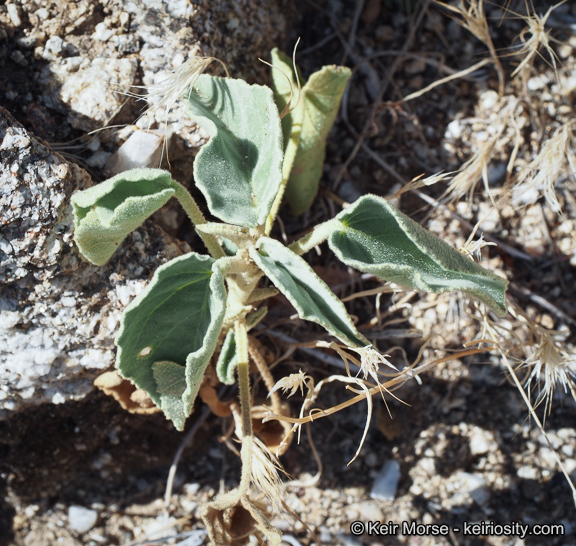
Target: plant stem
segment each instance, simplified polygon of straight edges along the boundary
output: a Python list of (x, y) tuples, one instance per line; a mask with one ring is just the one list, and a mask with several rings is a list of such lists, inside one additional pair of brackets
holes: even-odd
[[(175, 191), (175, 196), (179, 201), (192, 222), (194, 226), (206, 223), (205, 218), (194, 199), (185, 187), (178, 182), (172, 179), (170, 184)], [(203, 233), (197, 230), (197, 232), (212, 256), (217, 259), (225, 256), (224, 250), (223, 250), (215, 236), (205, 233)]]
[(244, 318), (235, 322), (235, 333), (236, 351), (238, 362), (237, 370), (238, 370), (239, 391), (242, 421), (241, 420), (242, 442), (241, 456), (242, 464), (242, 473), (240, 485), (240, 490), (245, 493), (250, 485), (252, 465), (252, 451), (253, 437), (251, 413), (250, 381), (249, 374), (248, 337)]
[(339, 220), (333, 219), (316, 226), (312, 231), (300, 239), (290, 244), (288, 248), (297, 254), (302, 255), (323, 242), (335, 231), (338, 229)]
[(270, 395), (272, 406), (272, 410), (277, 414), (282, 414), (282, 407), (280, 398), (277, 392), (272, 392), (275, 385), (274, 379), (262, 354), (251, 335), (249, 338), (249, 353), (256, 365)]

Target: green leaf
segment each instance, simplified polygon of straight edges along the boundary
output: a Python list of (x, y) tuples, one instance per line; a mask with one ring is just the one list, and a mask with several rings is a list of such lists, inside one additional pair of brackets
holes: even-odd
[[(322, 172), (325, 156), (326, 139), (334, 123), (346, 85), (351, 75), (351, 70), (346, 67), (332, 65), (323, 67), (312, 75), (306, 84), (301, 78), (302, 87), (300, 100), (296, 108), (283, 118), (282, 123), (286, 146), (285, 161), (291, 168), (286, 190), (286, 199), (294, 214), (301, 214), (310, 207), (316, 195)], [(293, 103), (297, 100), (298, 90), (291, 59), (275, 48), (272, 52), (272, 64), (290, 77), (294, 94)], [(273, 70), (272, 75), (276, 101), (281, 111), (290, 99), (290, 85), (279, 70)]]
[(216, 370), (218, 378), (221, 382), (227, 385), (232, 385), (235, 380), (234, 373), (237, 367), (237, 362), (235, 338), (234, 329), (230, 329), (227, 333), (216, 365)]
[[(304, 113), (304, 101), (300, 100), (297, 105), (298, 97), (298, 85), (293, 68), (292, 60), (276, 47), (271, 52), (271, 59), (273, 68), (271, 72), (274, 94), (274, 98), (280, 112), (284, 112), (286, 107), (292, 108), (292, 111), (284, 116), (281, 121), (283, 134), (284, 148), (283, 179), (288, 181), (298, 148)], [(299, 70), (298, 73), (300, 84), (304, 85), (305, 81)]]
[(246, 81), (202, 75), (186, 94), (188, 115), (210, 134), (210, 141), (202, 147), (194, 162), (194, 176), (197, 185), (204, 195), (211, 212), (224, 222), (246, 227), (253, 227), (264, 224), (282, 180), (282, 166), (283, 154), (280, 118), (270, 88), (257, 85), (248, 85)]
[(397, 210), (384, 199), (368, 194), (336, 216), (335, 230), (328, 239), (329, 245), (341, 261), (350, 266), (409, 288), (438, 293), (453, 290), (461, 290), (485, 303), (500, 315), (506, 314), (505, 294), (507, 281), (481, 267)]
[(174, 423), (178, 430), (183, 430), (185, 418), (190, 414), (206, 368), (215, 349), (223, 321), (226, 304), (226, 295), (222, 273), (214, 259), (194, 253), (189, 253), (165, 264), (157, 270), (148, 286), (125, 310), (120, 331), (116, 340), (118, 351), (116, 364), (120, 374), (147, 392), (152, 399)]
[(277, 241), (263, 236), (258, 242), (258, 250), (254, 247), (250, 249), (250, 256), (286, 297), (295, 308), (301, 318), (321, 325), (331, 334), (350, 346), (360, 347), (371, 345), (357, 330), (348, 314), (344, 305), (339, 299), (302, 258)]
[(95, 265), (104, 265), (129, 233), (140, 226), (148, 217), (160, 208), (174, 195), (175, 191), (171, 186), (172, 180), (170, 173), (159, 169), (140, 168), (127, 171), (86, 190), (75, 193), (71, 199), (73, 207), (75, 229), (74, 238), (83, 256)]

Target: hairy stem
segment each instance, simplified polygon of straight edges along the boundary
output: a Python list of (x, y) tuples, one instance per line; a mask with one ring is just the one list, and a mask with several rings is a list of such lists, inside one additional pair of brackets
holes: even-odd
[(312, 231), (300, 239), (290, 244), (288, 248), (297, 254), (301, 255), (307, 252), (316, 246), (327, 240), (330, 235), (338, 228), (339, 220), (333, 219), (316, 226)]
[(238, 372), (239, 390), (242, 420), (241, 421), (242, 443), (241, 455), (242, 465), (242, 473), (240, 485), (240, 490), (245, 493), (250, 485), (252, 465), (252, 456), (253, 436), (251, 414), (250, 380), (249, 375), (248, 338), (245, 321), (246, 320), (242, 319), (235, 322), (235, 333), (236, 351), (238, 362), (237, 370)]
[[(192, 222), (194, 226), (206, 223), (205, 218), (194, 199), (185, 187), (173, 179), (170, 184), (175, 191), (175, 196), (179, 201)], [(212, 256), (217, 259), (225, 256), (224, 250), (223, 250), (215, 236), (197, 231), (208, 250)]]

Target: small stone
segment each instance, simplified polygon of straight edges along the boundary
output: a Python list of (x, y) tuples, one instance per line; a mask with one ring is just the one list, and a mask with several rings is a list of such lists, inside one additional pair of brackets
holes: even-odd
[(106, 168), (110, 173), (114, 175), (132, 168), (143, 167), (153, 167), (158, 166), (161, 157), (163, 136), (150, 132), (140, 130), (134, 132), (110, 159), (106, 164)]
[(490, 495), (485, 486), (485, 482), (484, 477), (480, 474), (474, 474), (466, 472), (459, 472), (453, 476), (457, 485), (455, 498), (460, 498), (461, 494), (466, 494), (476, 503), (481, 506), (489, 500)]
[(13, 25), (17, 28), (22, 25), (21, 12), (21, 8), (16, 5), (11, 3), (6, 5), (7, 10), (11, 21)]
[(57, 393), (53, 395), (52, 399), (52, 403), (56, 405), (65, 403), (66, 401), (65, 397), (61, 394), (63, 393)]
[(64, 48), (64, 43), (63, 39), (57, 36), (51, 36), (47, 41), (45, 45), (45, 50), (50, 53), (57, 56), (63, 52)]
[(94, 527), (98, 518), (98, 513), (94, 510), (89, 509), (81, 506), (76, 506), (74, 505), (69, 507), (68, 512), (68, 516), (70, 527), (73, 530), (79, 533), (85, 533)]
[(351, 203), (357, 200), (361, 195), (361, 194), (358, 190), (353, 182), (349, 180), (343, 182), (338, 191), (339, 196), (346, 200), (347, 202)]
[(49, 13), (48, 9), (44, 8), (41, 8), (37, 10), (33, 13), (40, 19), (43, 20), (48, 19), (49, 15)]
[(494, 449), (494, 438), (492, 433), (484, 430), (478, 427), (474, 427), (472, 434), (471, 433), (469, 448), (470, 446), (470, 451), (473, 456), (477, 456), (485, 454)]
[(24, 55), (21, 51), (17, 50), (13, 51), (10, 57), (13, 61), (22, 66), (27, 66), (28, 62)]
[(108, 28), (105, 23), (101, 22), (96, 25), (94, 35), (93, 33), (93, 38), (104, 42), (108, 41), (114, 33), (114, 31)]
[(389, 460), (384, 463), (374, 482), (370, 495), (372, 499), (391, 501), (393, 501), (395, 497), (398, 484), (400, 477), (400, 464), (395, 460)]

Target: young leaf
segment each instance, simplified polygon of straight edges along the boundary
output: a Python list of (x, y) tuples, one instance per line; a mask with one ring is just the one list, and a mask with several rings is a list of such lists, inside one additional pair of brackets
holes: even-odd
[(272, 281), (278, 290), (283, 293), (295, 308), (302, 319), (309, 320), (321, 325), (331, 334), (350, 346), (360, 347), (371, 345), (357, 330), (347, 312), (344, 305), (339, 299), (303, 259), (279, 242), (263, 236), (258, 243), (258, 251), (254, 247), (250, 249), (250, 256)]
[(234, 329), (230, 329), (227, 333), (217, 362), (216, 368), (217, 376), (221, 382), (227, 385), (232, 385), (235, 379), (234, 374), (237, 367), (237, 361), (235, 339)]
[[(286, 199), (294, 214), (301, 214), (309, 208), (317, 193), (325, 157), (326, 140), (335, 120), (344, 90), (351, 75), (351, 70), (346, 67), (332, 65), (323, 67), (312, 75), (306, 84), (301, 78), (302, 87), (300, 101), (295, 109), (283, 118), (282, 122), (286, 147), (285, 162), (292, 167), (286, 189)], [(275, 48), (272, 52), (272, 64), (290, 77), (293, 91), (293, 103), (297, 100), (298, 90), (291, 59)], [(286, 79), (279, 70), (272, 70), (272, 76), (276, 99), (279, 109), (283, 109), (290, 97), (290, 87)]]
[[(283, 134), (284, 146), (283, 179), (287, 182), (297, 153), (305, 109), (303, 97), (298, 101), (298, 85), (293, 68), (292, 60), (276, 47), (271, 52), (271, 61), (274, 68), (271, 72), (274, 95), (274, 98), (280, 112), (284, 112), (287, 107), (291, 109), (281, 120)], [(305, 85), (305, 81), (299, 70), (298, 75), (301, 85)]]
[[(217, 375), (220, 381), (227, 385), (233, 384), (235, 379), (235, 372), (238, 366), (238, 361), (236, 353), (235, 333), (234, 329), (230, 329), (227, 333), (220, 352), (216, 366)], [(268, 310), (266, 306), (262, 306), (255, 311), (246, 316), (246, 328), (248, 332), (261, 321), (265, 316)], [(269, 289), (261, 289), (264, 291)]]
[(204, 195), (211, 212), (224, 222), (246, 227), (253, 227), (264, 224), (282, 180), (282, 133), (279, 115), (270, 88), (257, 85), (248, 85), (246, 81), (202, 75), (186, 94), (188, 115), (210, 134), (210, 141), (202, 147), (194, 162), (194, 176), (197, 185)]
[(439, 293), (451, 290), (459, 290), (468, 293), (486, 304), (500, 315), (506, 314), (505, 294), (507, 281), (481, 267), (426, 230), (396, 209), (384, 199), (371, 195), (366, 195), (336, 216), (335, 230), (328, 239), (329, 245), (341, 261), (350, 266), (409, 288)]
[(171, 175), (166, 170), (142, 168), (127, 171), (86, 190), (75, 193), (71, 199), (73, 207), (75, 229), (74, 238), (83, 256), (95, 265), (104, 265), (129, 233), (140, 226), (147, 218), (165, 204), (175, 192), (171, 185)]
[(116, 364), (122, 376), (128, 379), (145, 391), (173, 422), (178, 430), (182, 430), (185, 418), (190, 414), (207, 365), (215, 349), (223, 321), (226, 304), (226, 295), (223, 277), (217, 262), (212, 258), (190, 252), (159, 267), (149, 285), (125, 310), (120, 331), (116, 340), (118, 351)]

